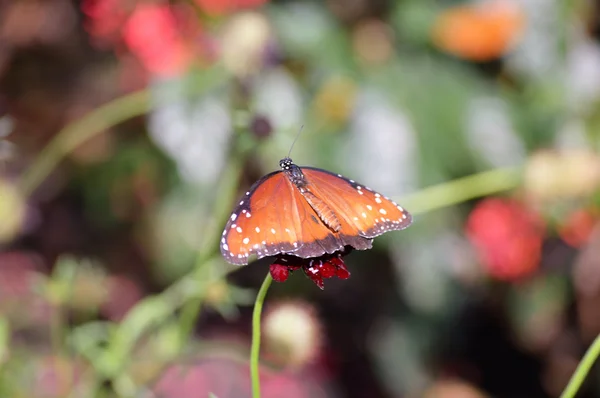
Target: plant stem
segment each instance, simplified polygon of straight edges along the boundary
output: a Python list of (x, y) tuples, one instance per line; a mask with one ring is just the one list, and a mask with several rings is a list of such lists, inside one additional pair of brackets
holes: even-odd
[(571, 398), (575, 397), (590, 369), (600, 354), (600, 334), (594, 341), (577, 367), (567, 386), (559, 398)]
[(92, 111), (80, 119), (68, 125), (57, 133), (56, 137), (43, 149), (21, 178), (20, 187), (24, 196), (29, 196), (67, 154), (98, 133), (133, 117), (144, 114), (149, 108), (150, 102), (150, 90), (141, 90), (141, 91), (126, 95), (110, 102)]
[[(180, 95), (159, 97), (159, 102), (152, 94), (151, 89), (144, 89), (115, 99), (91, 111), (80, 119), (72, 122), (59, 131), (53, 139), (38, 155), (22, 176), (19, 182), (21, 193), (26, 197), (32, 194), (35, 190), (55, 168), (66, 155), (91, 138), (105, 130), (134, 117), (142, 115), (161, 104), (178, 101), (195, 96), (199, 96), (222, 83), (227, 81), (228, 76), (220, 66), (205, 70), (201, 73), (187, 77), (188, 89)], [(165, 83), (167, 89), (169, 83)]]
[(265, 297), (273, 279), (269, 272), (262, 284), (257, 296), (256, 299), (253, 312), (252, 325), (252, 339), (250, 363), (250, 369), (252, 384), (252, 398), (260, 398), (259, 362), (259, 358), (261, 337), (261, 314)]
[(471, 175), (436, 185), (425, 188), (415, 193), (399, 199), (400, 203), (414, 214), (419, 214), (461, 203), (468, 200), (504, 191), (515, 188), (518, 184), (520, 180), (522, 171), (518, 168), (500, 168)]

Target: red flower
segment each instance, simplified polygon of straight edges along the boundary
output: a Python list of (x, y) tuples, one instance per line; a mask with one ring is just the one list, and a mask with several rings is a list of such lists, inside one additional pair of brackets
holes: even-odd
[(180, 73), (188, 66), (191, 60), (191, 53), (178, 29), (177, 21), (169, 5), (151, 4), (142, 4), (136, 8), (123, 27), (123, 39), (131, 52), (137, 56), (149, 71), (163, 75), (170, 75)]
[(534, 272), (539, 264), (541, 256), (543, 222), (539, 216), (519, 202), (513, 200), (497, 199), (486, 199), (478, 204), (469, 216), (466, 227), (467, 236), (477, 251), (481, 262), (492, 277), (503, 280), (513, 280), (518, 279)]
[(287, 280), (289, 273), (301, 268), (307, 277), (313, 281), (320, 289), (324, 289), (324, 284), (323, 279), (327, 279), (336, 276), (341, 279), (347, 279), (351, 276), (341, 257), (351, 252), (347, 250), (341, 253), (337, 252), (332, 254), (328, 254), (317, 258), (310, 258), (306, 259), (291, 255), (279, 255), (270, 267), (270, 273), (274, 280), (278, 282), (283, 282)]
[(113, 44), (119, 40), (121, 30), (129, 12), (132, 8), (133, 2), (124, 2), (121, 0), (83, 0), (81, 4), (82, 11), (87, 17), (85, 23), (85, 27), (89, 34), (101, 44)]

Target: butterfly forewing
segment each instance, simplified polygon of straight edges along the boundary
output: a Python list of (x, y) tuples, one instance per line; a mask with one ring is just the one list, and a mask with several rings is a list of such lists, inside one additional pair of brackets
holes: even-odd
[(247, 264), (249, 255), (256, 254), (259, 258), (283, 252), (288, 252), (297, 248), (298, 244), (294, 245), (297, 240), (295, 227), (281, 227), (287, 224), (294, 224), (293, 220), (289, 218), (294, 212), (294, 195), (289, 182), (282, 172), (274, 172), (264, 177), (254, 185), (241, 200), (226, 224), (221, 241), (221, 252), (228, 262), (239, 265)]
[(344, 220), (340, 234), (347, 236), (359, 236), (367, 238), (373, 238), (389, 231), (406, 229), (411, 223), (413, 219), (408, 212), (390, 199), (354, 181), (318, 168), (302, 167), (303, 172), (309, 184), (309, 189), (332, 207), (338, 216)]

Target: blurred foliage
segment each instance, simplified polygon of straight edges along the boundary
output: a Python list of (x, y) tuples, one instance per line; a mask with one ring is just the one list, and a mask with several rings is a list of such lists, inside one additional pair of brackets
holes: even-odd
[[(304, 124), (291, 156), (299, 163), (343, 173), (393, 198), (416, 216), (410, 229), (377, 238), (371, 251), (353, 253), (345, 259), (352, 276), (347, 280), (326, 280), (324, 292), (296, 273), (283, 284), (273, 284), (266, 301), (260, 371), (263, 397), (558, 397), (588, 346), (600, 332), (600, 33), (600, 10), (595, 2), (379, 0), (375, 1), (195, 0), (157, 1), (78, 0), (0, 2), (0, 242), (0, 397), (249, 397), (248, 364), (252, 302), (270, 264), (263, 259), (241, 269), (228, 266), (217, 250), (222, 228), (237, 199), (261, 176), (276, 169)], [(598, 373), (593, 371), (577, 396), (592, 397), (600, 393)]]

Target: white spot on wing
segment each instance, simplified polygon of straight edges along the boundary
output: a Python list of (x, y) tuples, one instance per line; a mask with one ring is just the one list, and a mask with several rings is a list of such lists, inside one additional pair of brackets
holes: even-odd
[(367, 210), (372, 210), (373, 209), (371, 205), (369, 205), (365, 206), (369, 209)]
[(243, 239), (243, 243), (246, 244), (248, 244), (249, 240), (249, 237), (248, 239), (247, 237)]
[(382, 209), (379, 210), (380, 213), (384, 215), (387, 214), (386, 210), (382, 208)]
[(230, 219), (233, 221), (235, 221), (236, 217), (237, 219), (237, 213), (236, 215), (235, 213), (231, 215)]
[(240, 233), (242, 232), (242, 228), (238, 226), (236, 229), (237, 232)]
[(366, 218), (367, 216), (365, 212), (361, 212), (363, 213), (361, 214), (363, 218)]
[(227, 244), (223, 244), (223, 246), (222, 246), (224, 250), (228, 251), (229, 249), (228, 245)]
[(260, 232), (260, 228), (259, 227), (255, 227), (255, 230), (258, 234)]
[(276, 230), (273, 228), (271, 228), (271, 233), (274, 234), (276, 233)]

